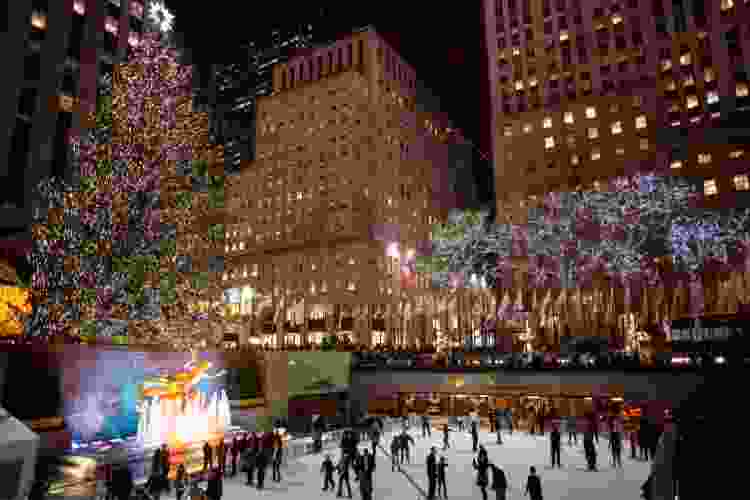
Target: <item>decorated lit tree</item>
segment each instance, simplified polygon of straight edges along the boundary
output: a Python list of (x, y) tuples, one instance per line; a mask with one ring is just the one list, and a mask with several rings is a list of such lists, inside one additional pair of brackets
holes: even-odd
[[(203, 217), (219, 206), (224, 197), (214, 194), (221, 183), (209, 177), (210, 162), (215, 160), (208, 143), (208, 130), (206, 114), (191, 112), (190, 68), (177, 65), (175, 50), (161, 45), (158, 34), (146, 34), (128, 64), (115, 69), (113, 82), (101, 87), (95, 116), (90, 117), (89, 130), (80, 138), (73, 138), (74, 170), (79, 174), (71, 187), (58, 179), (47, 180), (40, 185), (43, 203), (34, 224), (34, 250), (28, 255), (35, 269), (32, 285), (34, 305), (26, 330), (30, 336), (41, 337), (62, 333), (126, 338), (129, 343), (165, 342), (168, 323), (191, 318), (194, 303), (201, 299), (215, 305), (221, 291), (207, 271), (191, 270), (191, 249), (214, 249), (220, 266), (223, 228), (215, 222), (208, 232), (199, 230)], [(207, 311), (207, 322), (221, 321), (215, 307)], [(205, 193), (196, 191), (194, 187), (206, 186)], [(215, 340), (216, 335), (204, 335), (203, 339)], [(216, 330), (205, 324), (200, 327)]]

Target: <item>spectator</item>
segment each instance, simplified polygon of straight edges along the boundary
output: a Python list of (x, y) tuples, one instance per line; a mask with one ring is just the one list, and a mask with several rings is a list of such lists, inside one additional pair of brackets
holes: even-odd
[(210, 500), (220, 500), (223, 493), (223, 489), (221, 469), (217, 468), (212, 471), (209, 476), (207, 483), (206, 497)]
[(187, 487), (187, 477), (186, 470), (184, 464), (180, 464), (177, 470), (174, 486), (175, 486), (176, 500), (181, 500)]

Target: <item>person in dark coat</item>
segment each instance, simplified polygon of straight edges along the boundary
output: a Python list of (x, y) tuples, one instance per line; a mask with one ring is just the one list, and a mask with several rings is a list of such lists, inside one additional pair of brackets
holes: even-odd
[(436, 451), (434, 446), (432, 446), (426, 460), (428, 484), (428, 494), (427, 496), (428, 500), (434, 500), (436, 491), (436, 486), (438, 475), (438, 465), (436, 459)]
[(144, 487), (153, 500), (159, 500), (163, 489), (162, 481), (162, 477), (158, 471), (152, 471)]
[(163, 444), (161, 450), (160, 458), (161, 464), (161, 468), (162, 486), (164, 490), (168, 495), (171, 489), (170, 487), (169, 474), (170, 469), (169, 452), (167, 444)]
[(553, 469), (556, 463), (559, 469), (561, 466), (560, 462), (561, 448), (561, 434), (559, 429), (557, 425), (555, 425), (550, 435), (551, 451), (551, 457), (552, 465)]
[(610, 432), (609, 445), (610, 450), (612, 458), (613, 465), (616, 467), (622, 467), (621, 457), (622, 449), (622, 440), (620, 432), (615, 428)]
[(640, 456), (642, 460), (648, 460), (648, 454), (649, 446), (647, 445), (648, 437), (648, 425), (646, 421), (642, 420), (639, 427), (637, 439), (640, 450)]
[(187, 488), (187, 483), (188, 479), (186, 471), (184, 464), (180, 464), (177, 470), (174, 485), (175, 486), (176, 500), (182, 500), (184, 494)]
[(163, 464), (162, 457), (162, 452), (161, 448), (157, 448), (154, 452), (152, 456), (151, 467), (149, 474), (149, 476), (154, 475), (158, 477), (160, 482), (162, 476), (161, 472)]
[(242, 453), (242, 457), (241, 461), (243, 470), (247, 473), (247, 478), (246, 485), (253, 485), (253, 477), (256, 466), (257, 450), (251, 447), (247, 447)]
[(531, 500), (543, 500), (542, 492), (541, 481), (539, 477), (536, 473), (535, 467), (531, 466), (530, 469), (530, 474), (527, 480), (524, 496), (529, 495)]
[(221, 468), (215, 468), (209, 476), (207, 483), (206, 496), (210, 500), (220, 500), (223, 494), (223, 481), (221, 472)]
[(331, 492), (335, 490), (335, 483), (333, 477), (334, 466), (331, 460), (330, 455), (327, 455), (321, 465), (321, 471), (324, 475), (324, 483), (322, 491), (328, 491), (330, 485)]
[(376, 426), (375, 425), (371, 431), (371, 436), (372, 454), (374, 458), (376, 455), (376, 451), (379, 444), (380, 434), (380, 429)]
[(280, 434), (276, 433), (274, 437), (272, 465), (272, 480), (276, 482), (281, 482), (280, 468), (283, 461), (283, 441)]
[(114, 493), (118, 500), (129, 500), (134, 484), (132, 473), (127, 465), (122, 465), (114, 469), (112, 473), (112, 484)]
[(442, 455), (438, 464), (437, 477), (437, 488), (438, 496), (440, 496), (442, 490), (442, 497), (447, 499), (446, 471), (448, 465), (445, 457), (446, 456)]
[(594, 443), (594, 439), (593, 432), (590, 430), (585, 433), (584, 438), (584, 449), (588, 467), (588, 471), (596, 471), (596, 449)]
[(430, 427), (429, 418), (427, 415), (422, 415), (422, 437), (430, 437), (431, 435), (431, 431)]
[(209, 443), (207, 442), (203, 445), (204, 467), (204, 471), (206, 471), (213, 467), (213, 456), (212, 449)]
[(231, 445), (232, 467), (232, 476), (235, 476), (237, 473), (237, 467), (238, 457), (241, 452), (241, 442), (235, 434), (235, 436)]
[(473, 467), (477, 470), (477, 484), (482, 492), (482, 496), (483, 500), (487, 500), (487, 491), (486, 491), (488, 484), (488, 472), (489, 464), (487, 460), (484, 456), (480, 455), (479, 459), (474, 458), (472, 463)]
[(364, 449), (357, 463), (357, 472), (360, 488), (360, 492), (362, 500), (372, 500), (373, 484), (373, 474), (375, 467), (375, 459), (370, 455), (368, 450)]
[(395, 471), (397, 467), (399, 467), (400, 463), (401, 437), (400, 435), (395, 435), (392, 439), (390, 448), (391, 452), (392, 464), (392, 471)]
[(447, 450), (450, 447), (449, 442), (449, 429), (447, 424), (444, 424), (443, 429), (443, 451)]
[(503, 470), (494, 463), (490, 463), (490, 467), (492, 471), (492, 482), (491, 489), (496, 492), (496, 500), (505, 500), (508, 484), (506, 476)]
[(401, 463), (410, 463), (410, 454), (409, 443), (415, 444), (413, 438), (406, 431), (402, 431), (400, 439), (401, 451)]
[(266, 468), (268, 464), (268, 456), (264, 448), (260, 447), (257, 451), (255, 455), (255, 468), (257, 472), (257, 489), (263, 489), (264, 482), (265, 476)]
[(342, 455), (336, 467), (338, 472), (339, 480), (339, 484), (338, 488), (337, 497), (343, 497), (343, 487), (345, 483), (349, 498), (353, 498), (352, 497), (349, 472), (352, 462), (351, 455), (346, 454), (342, 454)]
[(478, 440), (478, 430), (477, 425), (475, 421), (471, 421), (471, 430), (472, 440), (473, 452), (477, 452)]

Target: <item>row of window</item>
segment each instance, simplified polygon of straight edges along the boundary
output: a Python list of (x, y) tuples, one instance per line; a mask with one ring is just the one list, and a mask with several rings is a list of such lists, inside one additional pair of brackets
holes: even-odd
[[(734, 189), (738, 191), (746, 191), (750, 190), (750, 181), (747, 174), (742, 174), (733, 176)], [(718, 195), (718, 185), (716, 179), (711, 178), (704, 181), (704, 195), (709, 196)]]
[[(295, 65), (284, 70), (281, 75), (281, 89), (284, 90), (294, 88), (301, 83), (310, 81), (319, 80), (323, 75), (333, 73), (352, 67), (354, 63), (353, 43), (349, 43), (346, 47), (345, 53), (343, 47), (338, 47), (336, 50), (332, 49), (328, 51), (323, 55), (307, 58)], [(358, 40), (358, 50), (357, 59), (361, 64), (364, 54), (364, 41)]]
[[(635, 117), (635, 129), (642, 129), (647, 127), (647, 117), (642, 114)], [(575, 123), (575, 117), (573, 111), (564, 111), (562, 120), (565, 125), (572, 125)], [(586, 106), (584, 115), (586, 119), (597, 119), (597, 108), (594, 106)], [(622, 121), (619, 120), (612, 123), (610, 127), (613, 135), (622, 133)], [(542, 129), (549, 129), (553, 127), (553, 118), (550, 116), (545, 116), (542, 120)], [(526, 122), (521, 127), (523, 133), (526, 134), (533, 132), (535, 126), (530, 122)], [(503, 135), (507, 137), (513, 136), (513, 124), (505, 124), (503, 130)], [(610, 106), (610, 113), (615, 114), (620, 113), (620, 108), (618, 104), (614, 104)], [(594, 132), (588, 132), (591, 139), (598, 137), (598, 131), (594, 128)], [(634, 99), (634, 103), (640, 104), (641, 99)]]

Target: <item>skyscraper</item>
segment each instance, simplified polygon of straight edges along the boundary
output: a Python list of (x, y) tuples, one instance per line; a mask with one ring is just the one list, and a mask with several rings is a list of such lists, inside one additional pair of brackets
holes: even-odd
[(493, 110), (492, 121), (498, 214), (509, 208), (524, 210), (520, 205), (528, 195), (591, 185), (594, 181), (641, 170), (654, 170), (692, 177), (699, 181), (707, 201), (724, 198), (730, 205), (738, 202), (737, 193), (748, 190), (747, 137), (733, 139), (741, 130), (728, 130), (726, 118), (750, 109), (747, 71), (750, 53), (747, 21), (750, 4), (736, 0), (619, 0), (484, 0), (484, 23)]

